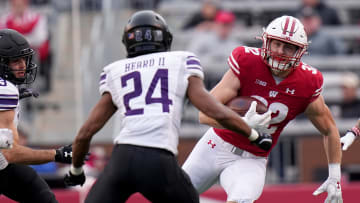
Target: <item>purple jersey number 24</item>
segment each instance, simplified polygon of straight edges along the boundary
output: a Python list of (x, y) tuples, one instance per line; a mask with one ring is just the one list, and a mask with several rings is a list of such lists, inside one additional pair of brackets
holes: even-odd
[[(168, 92), (168, 69), (158, 69), (155, 74), (151, 82), (145, 97), (145, 103), (146, 105), (154, 103), (162, 103), (162, 112), (169, 112), (169, 105), (172, 105), (172, 101), (169, 97)], [(126, 109), (125, 116), (139, 115), (145, 113), (143, 108), (132, 109), (130, 106), (130, 100), (141, 95), (142, 93), (141, 75), (139, 71), (135, 71), (121, 77), (121, 83), (122, 87), (127, 87), (129, 79), (133, 79), (134, 86), (134, 90), (124, 95), (123, 100)], [(160, 81), (161, 95), (160, 97), (153, 97), (153, 95), (155, 88)]]

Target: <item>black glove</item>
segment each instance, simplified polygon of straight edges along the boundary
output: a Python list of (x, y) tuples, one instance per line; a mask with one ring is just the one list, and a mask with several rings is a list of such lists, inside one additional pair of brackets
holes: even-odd
[(82, 173), (78, 175), (73, 175), (70, 170), (68, 173), (69, 174), (66, 174), (64, 178), (64, 182), (66, 186), (72, 186), (81, 185), (81, 187), (84, 183), (86, 179), (86, 178), (84, 174), (84, 170)]
[(270, 150), (270, 149), (272, 145), (272, 136), (268, 134), (259, 133), (259, 137), (255, 140), (251, 142), (256, 145), (260, 148), (266, 151)]
[(39, 96), (39, 93), (29, 88), (20, 88), (19, 91), (19, 97), (20, 101), (21, 99), (33, 96), (36, 98)]
[(55, 162), (65, 163), (70, 164), (72, 163), (72, 144), (61, 147), (62, 148), (56, 149)]

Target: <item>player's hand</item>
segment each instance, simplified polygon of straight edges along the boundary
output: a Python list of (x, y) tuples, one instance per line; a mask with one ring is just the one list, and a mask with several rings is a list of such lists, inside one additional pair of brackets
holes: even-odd
[(251, 142), (252, 143), (256, 145), (260, 148), (266, 151), (270, 150), (270, 149), (272, 145), (272, 136), (268, 134), (260, 133), (259, 134), (259, 135), (257, 139)]
[(273, 113), (269, 110), (263, 114), (258, 114), (256, 111), (257, 102), (255, 101), (253, 101), (250, 106), (249, 109), (243, 118), (248, 125), (252, 128), (260, 132), (263, 132), (265, 128), (266, 129), (267, 129), (271, 119), (271, 113)]
[(72, 162), (72, 144), (68, 145), (61, 147), (57, 149), (56, 150), (55, 161), (57, 162), (71, 164)]
[(341, 188), (340, 181), (335, 178), (331, 178), (329, 177), (318, 189), (313, 192), (313, 195), (317, 196), (317, 195), (322, 193), (326, 191), (328, 193), (325, 203), (343, 203), (342, 194)]
[(83, 170), (80, 174), (76, 175), (72, 174), (70, 170), (69, 170), (68, 174), (66, 174), (64, 178), (64, 182), (66, 186), (73, 186), (80, 185), (82, 186), (85, 182), (86, 178)]
[(345, 151), (347, 150), (349, 146), (353, 143), (356, 137), (356, 135), (351, 131), (347, 131), (347, 132), (344, 136), (340, 138), (340, 141), (342, 145), (342, 150)]
[(0, 149), (7, 149), (12, 148), (13, 144), (13, 134), (12, 130), (5, 128), (1, 128), (0, 131)]
[(20, 88), (19, 91), (19, 97), (20, 101), (21, 99), (34, 96), (36, 99), (39, 95), (39, 93), (29, 88)]

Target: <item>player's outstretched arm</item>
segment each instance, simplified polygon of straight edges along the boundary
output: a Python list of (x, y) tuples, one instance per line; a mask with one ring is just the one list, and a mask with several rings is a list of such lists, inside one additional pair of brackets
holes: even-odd
[(100, 130), (112, 116), (116, 112), (117, 108), (113, 104), (111, 96), (109, 93), (104, 93), (98, 102), (92, 110), (88, 118), (85, 122), (81, 127), (73, 143), (73, 167), (80, 167), (83, 165), (85, 157), (89, 150), (90, 142), (94, 134)]
[(54, 149), (47, 149), (41, 150), (33, 149), (18, 144), (19, 142), (19, 138), (17, 129), (13, 122), (15, 115), (15, 110), (9, 110), (7, 111), (0, 111), (0, 128), (6, 128), (12, 131), (13, 137), (13, 141), (12, 148), (8, 149), (3, 149), (2, 152), (6, 159), (9, 163), (32, 164), (40, 164), (50, 162), (55, 160), (55, 156), (56, 152)]
[[(216, 100), (223, 104), (225, 104), (233, 98), (236, 97), (240, 88), (240, 82), (233, 72), (229, 69), (224, 75), (220, 82), (212, 89), (210, 93), (214, 96)], [(207, 115), (204, 112), (200, 111), (199, 114), (199, 119), (200, 123), (212, 126), (213, 127), (220, 128), (224, 128), (222, 125), (217, 122), (214, 118)]]
[(94, 134), (100, 130), (112, 116), (116, 112), (117, 108), (113, 104), (111, 95), (108, 93), (104, 93), (98, 102), (92, 110), (88, 118), (84, 124), (83, 124), (78, 133), (73, 144), (73, 154), (72, 165), (69, 172), (65, 175), (64, 181), (68, 186), (83, 185), (85, 181), (85, 177), (84, 172), (82, 168), (85, 158), (89, 150), (91, 140)]
[(356, 138), (360, 136), (360, 119), (359, 119), (354, 127), (353, 127), (349, 130), (347, 132), (343, 137), (341, 137), (340, 141), (342, 146), (342, 150), (345, 151), (350, 147), (355, 140)]
[(226, 128), (235, 132), (249, 136), (248, 139), (261, 148), (265, 150), (269, 150), (272, 144), (272, 140), (271, 136), (260, 134), (253, 129), (251, 129), (239, 115), (215, 99), (204, 87), (203, 82), (200, 78), (193, 76), (189, 78), (189, 84), (187, 92), (189, 98), (192, 103), (202, 112), (209, 117), (213, 118), (220, 124)]
[(323, 98), (324, 97), (320, 96), (308, 106), (305, 113), (314, 125), (324, 136), (324, 146), (325, 150), (328, 160), (329, 165), (328, 167), (329, 171), (329, 175), (327, 179), (312, 195), (317, 195), (327, 191), (328, 194), (325, 202), (336, 202), (341, 203), (343, 202), (340, 182), (341, 174), (340, 164), (341, 162), (341, 151), (340, 138), (339, 133), (333, 118), (329, 109), (325, 103)]

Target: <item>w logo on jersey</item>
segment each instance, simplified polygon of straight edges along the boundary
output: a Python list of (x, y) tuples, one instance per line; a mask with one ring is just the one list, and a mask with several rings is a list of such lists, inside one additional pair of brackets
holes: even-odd
[(270, 91), (269, 93), (269, 97), (276, 97), (278, 93), (277, 91)]

